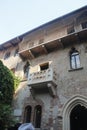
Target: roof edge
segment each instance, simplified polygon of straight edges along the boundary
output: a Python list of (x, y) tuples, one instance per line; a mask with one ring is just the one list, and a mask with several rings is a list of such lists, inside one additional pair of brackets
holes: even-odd
[(48, 22), (37, 27), (33, 29), (31, 29), (31, 30), (24, 33), (13, 38), (5, 42), (0, 45), (1, 46), (10, 42), (16, 39), (18, 39), (22, 38), (30, 33), (31, 33), (41, 28), (49, 25), (55, 22), (60, 19), (64, 19), (64, 18), (69, 16), (70, 15), (75, 14), (73, 13), (77, 13), (82, 10), (87, 8), (87, 4), (86, 6), (84, 6), (71, 12), (57, 18)]

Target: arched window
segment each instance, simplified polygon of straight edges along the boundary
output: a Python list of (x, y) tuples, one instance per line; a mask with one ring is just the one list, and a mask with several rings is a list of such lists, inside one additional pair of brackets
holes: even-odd
[(63, 116), (62, 114), (63, 120), (63, 130), (86, 130), (87, 126), (86, 123), (87, 125), (86, 120), (87, 122), (87, 98), (81, 95), (75, 95), (75, 96), (68, 100), (64, 106), (63, 109)]
[(10, 56), (10, 52), (7, 52), (4, 57), (4, 60), (8, 59)]
[(39, 105), (38, 104), (35, 108), (34, 115), (34, 120), (35, 128), (40, 128), (41, 124), (41, 119), (42, 111), (42, 107)]
[(28, 78), (29, 68), (29, 62), (26, 62), (25, 66), (24, 67), (24, 77), (27, 78)]
[(18, 53), (19, 49), (17, 48), (14, 53), (14, 57), (18, 55)]
[(31, 106), (27, 106), (25, 109), (25, 113), (24, 118), (25, 116), (25, 122), (27, 123), (31, 122), (31, 117), (32, 107)]
[(80, 61), (79, 52), (73, 47), (70, 52), (70, 65), (71, 69), (76, 69), (80, 68)]

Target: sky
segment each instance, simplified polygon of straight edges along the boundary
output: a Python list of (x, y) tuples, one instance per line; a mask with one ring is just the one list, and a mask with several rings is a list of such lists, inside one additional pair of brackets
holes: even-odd
[(80, 8), (87, 5), (87, 0), (0, 0), (0, 44), (1, 44), (25, 33), (43, 24), (53, 20), (59, 17), (71, 12)]

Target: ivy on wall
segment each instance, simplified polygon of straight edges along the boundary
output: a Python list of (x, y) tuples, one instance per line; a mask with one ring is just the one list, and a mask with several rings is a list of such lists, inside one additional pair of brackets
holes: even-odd
[(13, 75), (14, 83), (14, 92), (18, 87), (18, 86), (20, 83), (21, 79), (19, 77), (15, 76), (13, 72), (11, 70), (12, 77)]
[(6, 126), (7, 127), (10, 127), (8, 126), (12, 125), (12, 123), (14, 119), (12, 117), (12, 109), (11, 105), (13, 100), (13, 96), (14, 92), (18, 86), (20, 82), (20, 79), (13, 74), (7, 67), (3, 65), (2, 61), (0, 61), (0, 129), (4, 130)]
[(11, 73), (7, 67), (3, 65), (3, 64), (0, 60), (0, 103), (12, 104), (11, 103), (13, 99), (14, 87), (14, 79)]

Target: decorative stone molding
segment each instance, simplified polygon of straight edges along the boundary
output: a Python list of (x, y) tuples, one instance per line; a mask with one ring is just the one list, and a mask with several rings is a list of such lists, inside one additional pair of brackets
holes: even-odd
[(64, 105), (62, 113), (63, 117), (63, 130), (70, 130), (70, 114), (72, 110), (76, 105), (81, 104), (79, 105), (83, 106), (87, 108), (87, 97), (80, 95), (77, 95), (73, 96), (70, 100), (66, 101), (68, 102)]
[(39, 99), (35, 98), (35, 99), (31, 96), (32, 97), (28, 97), (24, 99), (24, 106), (23, 104), (24, 108), (23, 106), (22, 117), (22, 122), (26, 121), (25, 120), (25, 109), (27, 106), (31, 106), (32, 108), (31, 121), (33, 124), (34, 116), (34, 110), (35, 106), (40, 105), (42, 107), (42, 111), (43, 113), (44, 105), (44, 104), (41, 99)]

